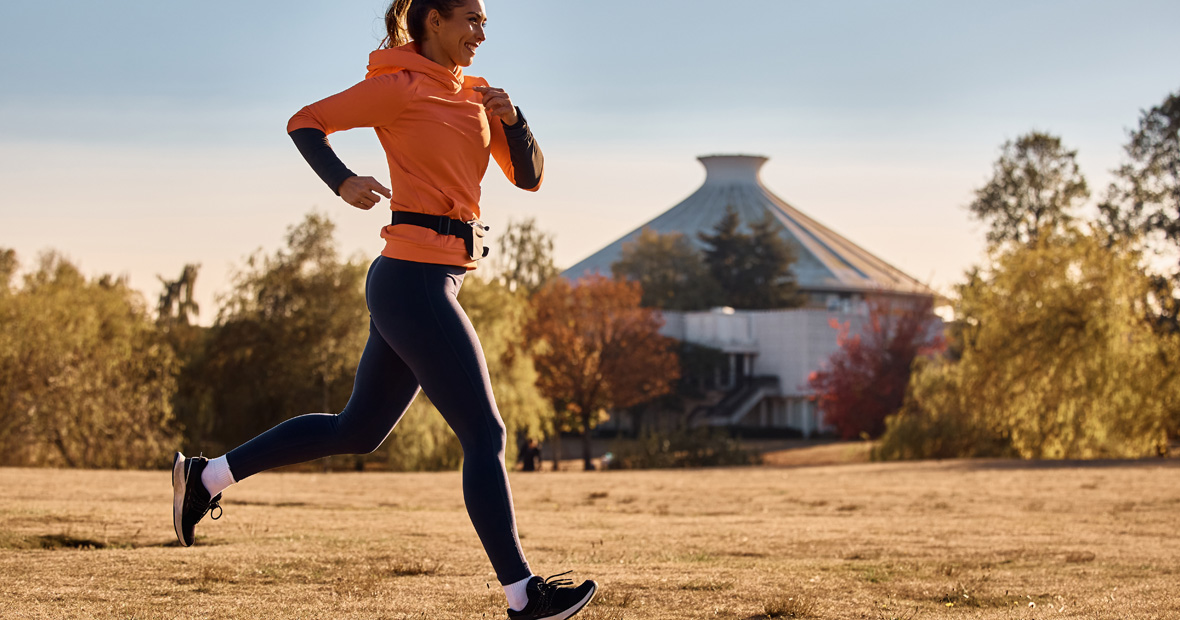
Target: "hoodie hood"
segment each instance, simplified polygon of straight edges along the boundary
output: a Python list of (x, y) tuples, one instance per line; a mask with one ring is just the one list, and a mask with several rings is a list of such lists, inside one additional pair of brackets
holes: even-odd
[(376, 50), (370, 53), (367, 78), (404, 71), (419, 73), (439, 83), (452, 93), (458, 93), (463, 87), (465, 81), (460, 67), (457, 76), (441, 65), (423, 56), (417, 43), (411, 42), (398, 47)]

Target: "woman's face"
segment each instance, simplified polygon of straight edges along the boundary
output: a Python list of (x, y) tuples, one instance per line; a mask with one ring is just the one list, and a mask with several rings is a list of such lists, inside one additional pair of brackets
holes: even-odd
[(459, 67), (467, 67), (471, 65), (477, 48), (485, 39), (484, 27), (487, 21), (483, 0), (467, 0), (461, 5), (456, 7), (449, 18), (438, 17), (440, 22), (437, 28), (432, 27), (432, 35), (428, 41), (428, 45), (434, 48), (441, 57), (436, 59), (453, 71)]

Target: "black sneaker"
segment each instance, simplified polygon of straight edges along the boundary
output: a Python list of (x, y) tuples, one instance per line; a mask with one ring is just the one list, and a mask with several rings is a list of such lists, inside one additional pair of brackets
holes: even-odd
[(216, 516), (211, 515), (211, 519), (218, 520), (223, 512), (220, 506), (221, 494), (211, 498), (207, 490), (201, 481), (201, 475), (209, 460), (202, 456), (187, 458), (180, 452), (175, 452), (172, 478), (174, 493), (174, 510), (173, 517), (175, 532), (180, 543), (184, 548), (194, 544), (194, 526), (208, 513), (213, 509), (217, 510)]
[(510, 619), (534, 620), (564, 620), (573, 616), (589, 603), (596, 592), (597, 584), (590, 579), (575, 588), (571, 579), (554, 579), (573, 572), (568, 571), (543, 580), (539, 577), (532, 577), (526, 587), (529, 602), (521, 612), (509, 609), (507, 613)]

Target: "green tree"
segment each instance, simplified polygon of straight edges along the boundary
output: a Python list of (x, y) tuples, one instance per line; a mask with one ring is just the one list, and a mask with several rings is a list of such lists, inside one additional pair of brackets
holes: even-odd
[(529, 296), (559, 274), (553, 259), (553, 235), (539, 229), (533, 217), (518, 221), (510, 221), (504, 233), (499, 236), (497, 243), (498, 250), (491, 260), (491, 279), (506, 287), (511, 292), (522, 292)]
[(212, 402), (213, 390), (203, 373), (210, 329), (192, 322), (200, 310), (195, 300), (195, 284), (200, 265), (186, 264), (176, 281), (157, 276), (163, 287), (158, 299), (156, 322), (162, 336), (177, 356), (180, 366), (173, 402), (174, 415), (183, 432), (182, 451), (199, 451), (210, 442), (216, 423)]
[(341, 261), (333, 238), (334, 224), (325, 216), (311, 212), (301, 223), (288, 229), (286, 246), (271, 256), (259, 252), (249, 258), (244, 269), (234, 276), (234, 288), (224, 300), (210, 333), (202, 373), (207, 379), (217, 425), (212, 434), (223, 447), (231, 447), (287, 418), (314, 411), (332, 413), (341, 410), (350, 395), (355, 368), (369, 332), (363, 289), (367, 265), (361, 260)]
[(1173, 265), (1153, 279), (1154, 298), (1158, 320), (1157, 326), (1180, 333), (1180, 301), (1176, 292), (1180, 284), (1180, 202), (1180, 92), (1168, 95), (1163, 103), (1142, 112), (1138, 128), (1130, 133), (1128, 142), (1124, 147), (1125, 161), (1114, 173), (1115, 179), (1108, 189), (1106, 198), (1099, 206), (1103, 225), (1114, 242), (1135, 243), (1142, 241), (1144, 248)]
[(12, 280), (15, 275), (18, 264), (15, 251), (11, 249), (4, 249), (0, 251), (0, 295), (8, 294), (10, 289)]
[(730, 206), (711, 234), (700, 233), (699, 237), (706, 245), (704, 259), (710, 273), (722, 289), (722, 298), (728, 306), (743, 309), (770, 309), (796, 307), (803, 303), (791, 267), (796, 259), (794, 252), (777, 231), (778, 226), (769, 213), (761, 220), (750, 225), (750, 234), (739, 231), (741, 221), (736, 209)]
[(677, 232), (662, 234), (645, 227), (636, 240), (623, 244), (620, 259), (611, 265), (612, 274), (617, 278), (623, 278), (640, 283), (643, 293), (641, 304), (645, 307), (686, 311), (706, 309), (722, 303), (721, 289), (706, 266), (701, 253), (684, 234)]
[(190, 324), (190, 318), (196, 317), (199, 313), (199, 306), (194, 298), (195, 284), (200, 264), (186, 264), (179, 278), (173, 282), (157, 275), (164, 288), (160, 296), (157, 311), (157, 321), (162, 324)]
[(956, 315), (961, 324), (961, 361), (923, 364), (912, 378), (909, 395), (901, 413), (890, 419), (878, 453), (882, 458), (1015, 455), (1025, 458), (1143, 457), (1166, 449), (1166, 431), (1176, 423), (1173, 413), (1180, 397), (1176, 360), (1177, 338), (1157, 336), (1147, 318), (1146, 303), (1150, 282), (1138, 267), (1138, 256), (1126, 249), (1107, 247), (1096, 236), (1076, 234), (1040, 238), (1035, 244), (1011, 247), (992, 256), (991, 268), (961, 286)]
[(1074, 211), (1089, 197), (1089, 190), (1076, 162), (1077, 151), (1068, 151), (1062, 145), (1061, 138), (1045, 133), (1035, 131), (1003, 144), (1000, 157), (995, 164), (992, 178), (976, 192), (976, 199), (968, 206), (973, 216), (991, 226), (986, 237), (991, 244), (1034, 244), (1042, 237), (1065, 232), (1075, 219)]
[(11, 276), (17, 267), (15, 253), (0, 251), (3, 290), (0, 294), (0, 448), (0, 464), (122, 468), (155, 466), (166, 463), (180, 440), (172, 417), (171, 400), (175, 387), (176, 359), (157, 331), (142, 297), (128, 287), (126, 281), (105, 276), (95, 280), (86, 279), (75, 266), (54, 252), (43, 255), (36, 270), (25, 276), (23, 286), (14, 289)]

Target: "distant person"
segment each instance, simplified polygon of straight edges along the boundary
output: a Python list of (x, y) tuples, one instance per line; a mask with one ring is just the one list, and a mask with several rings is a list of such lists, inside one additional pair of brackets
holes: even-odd
[(522, 464), (522, 471), (539, 471), (541, 467), (542, 455), (541, 445), (534, 438), (529, 438), (522, 450), (519, 458)]
[[(465, 274), (485, 255), (480, 211), (481, 180), (492, 157), (512, 183), (525, 190), (538, 190), (543, 177), (543, 156), (525, 119), (506, 92), (483, 79), (463, 74), (485, 39), (486, 11), (482, 0), (395, 0), (386, 12), (387, 39), (370, 55), (367, 78), (349, 89), (303, 108), (290, 120), (287, 131), (313, 170), (348, 204), (367, 211), (384, 197), (390, 200), (393, 219), (380, 231), (387, 245), (370, 267), (366, 282), (366, 300), (371, 317), (369, 339), (360, 360), (350, 401), (339, 415), (309, 414), (287, 420), (218, 458), (174, 456), (174, 528), (182, 546), (193, 545), (195, 525), (218, 504), (226, 487), (262, 471), (337, 454), (368, 453), (380, 446), (422, 388), (456, 434), (463, 448), (463, 490), (468, 513), (508, 599), (512, 619), (562, 619), (571, 617), (589, 603), (598, 588), (592, 580), (574, 587), (568, 579), (542, 579), (532, 573), (521, 549), (504, 459), (506, 431), (493, 398), (487, 366), (473, 327), (456, 299)], [(372, 177), (356, 175), (339, 159), (326, 139), (327, 134), (358, 127), (373, 127), (389, 161), (390, 189)]]

